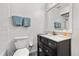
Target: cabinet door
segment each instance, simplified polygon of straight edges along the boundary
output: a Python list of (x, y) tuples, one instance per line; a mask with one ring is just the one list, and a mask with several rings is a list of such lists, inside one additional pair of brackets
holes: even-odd
[(38, 57), (39, 56), (45, 56), (45, 54), (43, 50), (41, 50), (43, 49), (39, 47)]
[(43, 45), (39, 40), (38, 47), (38, 56), (45, 56), (45, 54), (43, 50)]
[(69, 40), (64, 40), (66, 41), (63, 41), (59, 43), (58, 42), (57, 52), (58, 50), (57, 54), (58, 52), (58, 56), (69, 56), (70, 54), (70, 45)]
[(52, 48), (52, 49), (45, 45), (43, 45), (43, 50), (45, 54), (45, 55), (50, 56), (56, 56), (57, 54), (57, 53), (56, 50), (57, 52), (56, 48)]

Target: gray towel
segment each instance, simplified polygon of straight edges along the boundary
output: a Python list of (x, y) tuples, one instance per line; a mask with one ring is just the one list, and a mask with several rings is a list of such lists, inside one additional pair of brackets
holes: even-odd
[(31, 20), (30, 18), (23, 18), (23, 26), (28, 27), (30, 26)]
[(13, 25), (18, 26), (22, 26), (23, 17), (19, 16), (12, 16), (12, 19)]

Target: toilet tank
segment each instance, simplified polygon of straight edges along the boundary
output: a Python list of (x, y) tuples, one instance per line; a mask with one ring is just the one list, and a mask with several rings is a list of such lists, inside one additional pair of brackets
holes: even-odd
[(16, 37), (14, 38), (15, 42), (15, 45), (16, 49), (28, 48), (29, 45), (28, 36), (19, 36), (21, 37)]

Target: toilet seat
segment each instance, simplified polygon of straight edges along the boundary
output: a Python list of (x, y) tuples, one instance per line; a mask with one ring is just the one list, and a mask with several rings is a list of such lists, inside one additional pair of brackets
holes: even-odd
[(29, 50), (26, 48), (21, 48), (23, 49), (19, 49), (15, 52), (13, 56), (29, 56)]

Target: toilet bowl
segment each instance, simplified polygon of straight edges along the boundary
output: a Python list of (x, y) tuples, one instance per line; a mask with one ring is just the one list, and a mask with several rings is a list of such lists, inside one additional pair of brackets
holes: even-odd
[(29, 50), (26, 48), (21, 48), (23, 49), (19, 49), (15, 52), (13, 56), (29, 56)]
[(27, 36), (23, 36), (21, 37), (17, 37), (13, 38), (17, 41), (15, 41), (15, 46), (17, 50), (15, 52), (13, 56), (29, 56), (29, 48), (28, 50), (29, 46), (28, 37)]

